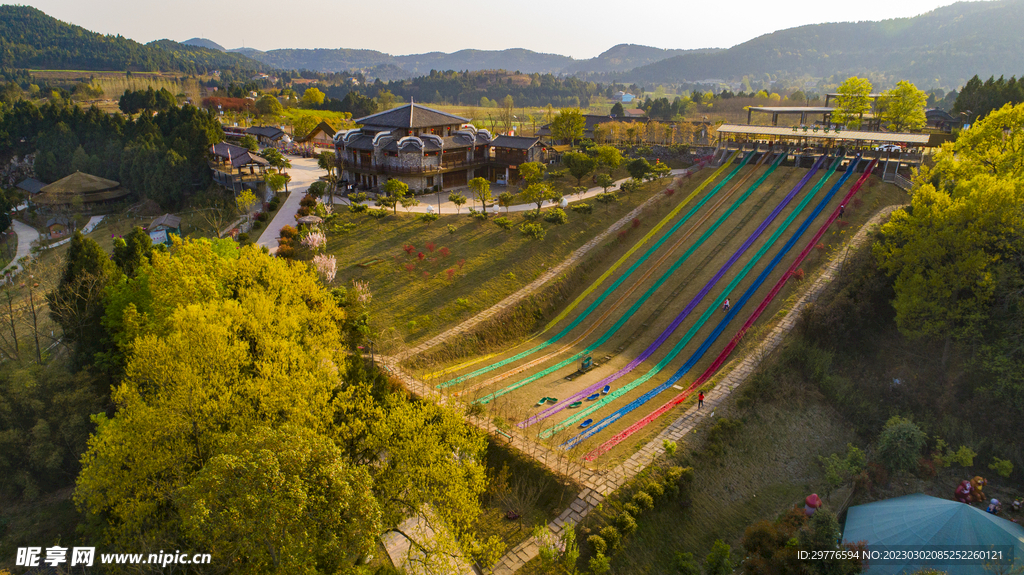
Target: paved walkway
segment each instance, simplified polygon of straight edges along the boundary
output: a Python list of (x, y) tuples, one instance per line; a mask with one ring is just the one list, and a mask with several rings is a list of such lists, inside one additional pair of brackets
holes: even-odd
[[(460, 189), (437, 193), (426, 194), (415, 197), (421, 203), (406, 210), (399, 203), (398, 209), (412, 213), (427, 213), (431, 211), (440, 215), (467, 215), (472, 207), (479, 211), (483, 208), (479, 202), (474, 201), (471, 192), (465, 189)], [(494, 207), (488, 207), (488, 213), (524, 212), (537, 209), (536, 204), (532, 203), (512, 205), (507, 209), (496, 206), (498, 191), (492, 188)], [(567, 201), (572, 202), (593, 198), (598, 195), (605, 192), (604, 188), (598, 186), (590, 188), (582, 194), (573, 194), (564, 196)], [(457, 191), (467, 197), (467, 203), (460, 207), (447, 200), (450, 191)], [(615, 182), (607, 191), (618, 191), (621, 185), (631, 178), (624, 178)], [(671, 171), (670, 176), (679, 176), (688, 174), (690, 169), (677, 169)], [(542, 205), (542, 209), (557, 206), (559, 202), (545, 201)], [(372, 208), (377, 207), (373, 199), (361, 203)], [(336, 203), (350, 204), (343, 198), (337, 196)]]
[(286, 156), (293, 166), (286, 171), (292, 178), (288, 185), (289, 194), (256, 242), (259, 246), (266, 246), (272, 250), (276, 250), (281, 228), (287, 225), (295, 226), (296, 222), (294, 217), (300, 207), (300, 201), (304, 197), (309, 186), (321, 176), (325, 175), (325, 171), (318, 167), (316, 158), (304, 158), (292, 156)]
[(13, 274), (22, 269), (19, 262), (22, 258), (30, 255), (32, 243), (37, 240), (40, 236), (39, 232), (34, 228), (17, 220), (12, 220), (11, 227), (16, 234), (18, 239), (18, 245), (16, 253), (12, 261), (0, 271), (0, 273), (5, 273), (11, 269)]
[[(491, 419), (467, 416), (468, 421), (494, 437), (504, 437), (514, 447), (535, 459), (557, 474), (575, 479), (583, 488), (577, 498), (547, 527), (557, 538), (567, 526), (577, 524), (609, 495), (634, 477), (664, 453), (663, 442), (667, 440), (679, 442), (706, 416), (710, 414), (743, 382), (757, 369), (759, 361), (779, 347), (808, 303), (815, 300), (839, 272), (843, 261), (838, 250), (830, 261), (817, 272), (816, 277), (792, 305), (789, 310), (758, 346), (744, 357), (735, 359), (725, 366), (716, 377), (713, 391), (706, 396), (704, 410), (691, 407), (626, 461), (609, 470), (593, 470), (572, 459), (569, 453), (548, 448), (523, 435), (517, 428), (497, 429)], [(538, 542), (531, 536), (508, 552), (493, 568), (494, 575), (510, 575), (539, 554)], [(410, 391), (422, 397), (430, 397), (442, 404), (448, 403), (448, 398), (430, 386), (419, 381), (401, 369), (395, 358), (383, 358), (386, 367), (395, 374)], [(856, 248), (868, 242), (870, 232), (900, 206), (891, 206), (882, 209), (863, 225), (847, 246)]]

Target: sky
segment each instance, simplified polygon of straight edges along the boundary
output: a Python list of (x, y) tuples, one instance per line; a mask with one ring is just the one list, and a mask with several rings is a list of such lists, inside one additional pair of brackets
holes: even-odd
[(616, 44), (627, 43), (666, 48), (691, 49), (713, 47), (727, 48), (767, 33), (806, 24), (884, 19), (914, 16), (954, 2), (949, 0), (861, 0), (855, 4), (813, 0), (785, 0), (778, 2), (743, 0), (694, 2), (690, 0), (647, 0), (639, 3), (605, 0), (516, 0), (503, 2), (490, 0), (392, 0), (388, 1), (324, 0), (315, 3), (284, 0), (246, 0), (242, 2), (214, 2), (202, 0), (16, 0), (35, 7), (56, 18), (103, 34), (119, 34), (143, 43), (164, 38), (180, 41), (202, 36), (230, 49), (244, 46), (265, 50), (284, 48), (341, 48), (372, 49), (396, 55), (436, 51), (451, 52), (463, 49), (487, 49), (523, 48), (582, 59), (594, 57)]

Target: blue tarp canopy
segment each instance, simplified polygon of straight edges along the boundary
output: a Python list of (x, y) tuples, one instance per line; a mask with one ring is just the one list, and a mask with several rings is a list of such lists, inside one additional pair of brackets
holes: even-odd
[[(933, 549), (967, 545), (985, 547), (996, 545), (1013, 547), (1014, 565), (1024, 565), (1024, 527), (975, 507), (952, 500), (941, 499), (922, 494), (915, 494), (852, 507), (848, 511), (843, 538), (845, 542), (853, 543), (866, 541), (871, 550), (882, 550), (899, 546), (929, 546)], [(925, 566), (921, 564), (874, 564), (868, 563), (865, 575), (884, 575), (915, 572)], [(936, 569), (959, 575), (991, 575), (992, 570), (986, 570), (984, 564), (957, 564), (930, 566)]]

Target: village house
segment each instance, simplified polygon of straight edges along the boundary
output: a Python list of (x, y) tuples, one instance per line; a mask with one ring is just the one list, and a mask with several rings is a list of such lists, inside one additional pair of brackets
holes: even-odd
[(354, 120), (363, 127), (337, 132), (334, 137), (335, 152), (345, 168), (341, 180), (362, 189), (378, 188), (390, 179), (398, 179), (416, 191), (463, 186), (474, 177), (488, 177), (489, 145), (493, 138), (487, 130), (478, 129), (468, 124), (469, 120), (413, 103), (399, 107)]

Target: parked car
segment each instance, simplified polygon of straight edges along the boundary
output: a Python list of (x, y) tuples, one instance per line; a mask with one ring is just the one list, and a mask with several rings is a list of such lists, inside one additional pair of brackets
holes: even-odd
[(888, 152), (902, 152), (903, 150), (902, 146), (895, 144), (884, 144), (876, 147), (875, 149), (879, 151)]

